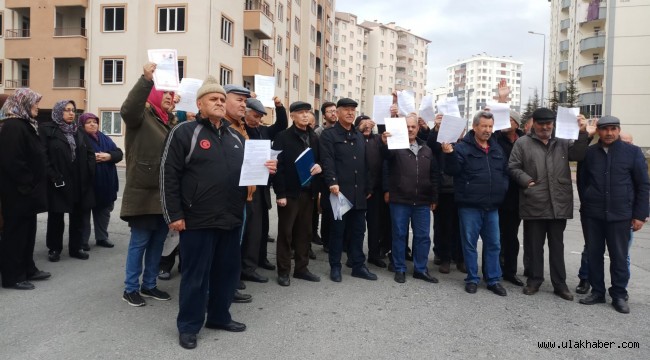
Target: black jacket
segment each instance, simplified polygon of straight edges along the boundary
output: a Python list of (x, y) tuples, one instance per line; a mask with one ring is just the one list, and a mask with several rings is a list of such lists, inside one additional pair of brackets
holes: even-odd
[(445, 163), (445, 157), (442, 151), (441, 144), (437, 142), (438, 132), (435, 128), (430, 130), (429, 135), (427, 140), (427, 144), (432, 151), (438, 163), (439, 173), (440, 173), (438, 186), (439, 193), (453, 194), (454, 190), (454, 181), (453, 177), (444, 173)]
[(417, 155), (410, 149), (389, 150), (386, 145), (382, 149), (384, 156), (388, 159), (389, 177), (389, 197), (391, 203), (395, 203), (411, 205), (429, 205), (433, 203), (437, 203), (439, 172), (437, 162), (430, 148), (420, 139), (415, 139), (420, 146)]
[[(40, 125), (39, 132), (46, 150), (47, 158), (48, 193), (49, 211), (65, 213), (71, 212), (75, 204), (79, 203), (83, 209), (90, 209), (95, 206), (94, 183), (95, 169), (96, 163), (94, 150), (88, 139), (83, 133), (83, 129), (79, 129), (75, 135), (76, 149), (76, 158), (73, 162), (68, 140), (55, 122), (48, 122)], [(64, 182), (65, 186), (56, 187)]]
[[(503, 202), (500, 207), (500, 209), (518, 212), (519, 204), (519, 187), (514, 178), (510, 177), (508, 191), (507, 191)], [(511, 153), (515, 142), (511, 142), (506, 133), (505, 133), (500, 130), (494, 132), (493, 136), (501, 147), (506, 158), (509, 159)], [(525, 134), (521, 129), (515, 129), (518, 138), (525, 136)]]
[[(294, 126), (280, 133), (274, 142), (272, 148), (283, 151), (278, 156), (278, 168), (273, 180), (273, 188), (277, 198), (297, 198), (301, 192), (302, 188), (297, 170), (296, 171), (295, 161), (302, 152), (306, 150), (307, 146), (300, 137), (300, 130)], [(309, 137), (309, 147), (312, 149), (315, 163), (320, 165), (320, 154), (318, 137), (308, 125), (306, 133)], [(312, 177), (310, 184), (306, 187), (312, 194), (316, 194), (321, 189), (317, 186), (320, 180), (320, 174)]]
[(4, 120), (0, 135), (0, 197), (2, 204), (3, 212), (15, 216), (28, 216), (47, 211), (47, 190), (46, 161), (45, 149), (36, 131), (27, 120), (16, 118)]
[[(217, 129), (206, 119), (198, 118), (193, 122), (183, 122), (172, 129), (166, 141), (161, 161), (160, 186), (162, 211), (167, 224), (184, 218), (187, 229), (200, 229), (213, 228), (229, 230), (242, 225), (243, 216), (248, 188), (239, 186), (239, 181), (244, 152), (244, 138), (237, 132), (229, 128), (230, 124), (226, 119), (221, 119), (221, 126)], [(194, 148), (190, 149), (195, 135)], [(194, 132), (200, 126), (199, 131)]]
[(370, 187), (365, 156), (365, 142), (362, 133), (357, 130), (353, 125), (349, 131), (343, 128), (338, 121), (331, 127), (323, 131), (320, 137), (321, 160), (323, 168), (323, 178), (326, 186), (339, 185), (340, 192), (353, 204), (355, 209), (366, 210), (366, 197), (370, 192)]
[(382, 150), (383, 144), (381, 139), (381, 135), (371, 133), (369, 137), (364, 137), (366, 144), (366, 159), (368, 170), (368, 175), (369, 189), (375, 194), (383, 192), (383, 160)]

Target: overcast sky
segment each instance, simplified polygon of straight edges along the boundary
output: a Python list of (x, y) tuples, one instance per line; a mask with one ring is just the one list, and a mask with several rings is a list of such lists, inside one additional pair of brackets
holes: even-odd
[(491, 56), (512, 56), (512, 60), (523, 61), (522, 88), (522, 106), (526, 103), (536, 86), (541, 94), (543, 36), (528, 34), (529, 30), (546, 34), (547, 46), (547, 55), (550, 30), (550, 3), (545, 0), (409, 0), (405, 1), (385, 0), (336, 0), (336, 10), (356, 14), (360, 23), (365, 20), (386, 23), (394, 21), (396, 25), (409, 29), (415, 34), (431, 41), (429, 45), (427, 89), (444, 86), (446, 81), (446, 67), (456, 62), (484, 52)]

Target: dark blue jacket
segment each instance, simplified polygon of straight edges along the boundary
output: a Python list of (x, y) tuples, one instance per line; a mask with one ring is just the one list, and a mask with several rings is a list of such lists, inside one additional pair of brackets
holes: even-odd
[(609, 146), (608, 152), (604, 151), (600, 142), (589, 147), (582, 165), (578, 186), (582, 194), (582, 202), (581, 211), (583, 215), (606, 221), (631, 221), (632, 219), (645, 220), (649, 213), (649, 196), (650, 182), (648, 177), (646, 160), (640, 148), (624, 142), (619, 139)]
[(489, 148), (488, 153), (479, 148), (475, 140), (474, 131), (470, 130), (466, 135), (454, 148), (453, 152), (445, 155), (445, 173), (454, 177), (454, 188), (455, 200), (459, 207), (472, 207), (493, 210), (498, 208), (502, 202), (507, 191), (509, 183), (507, 171), (507, 159), (502, 148), (492, 136), (488, 142)]
[(96, 163), (94, 180), (95, 206), (101, 208), (113, 203), (117, 199), (117, 195), (119, 188), (119, 184), (117, 172), (115, 164), (123, 160), (123, 153), (110, 138), (101, 132), (97, 132), (98, 139), (96, 140), (86, 133), (86, 137), (96, 153), (101, 152), (109, 153), (111, 156), (111, 160), (107, 162)]

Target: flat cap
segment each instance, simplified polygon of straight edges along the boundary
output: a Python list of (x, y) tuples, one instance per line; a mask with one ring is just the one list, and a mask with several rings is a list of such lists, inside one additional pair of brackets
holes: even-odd
[(232, 84), (228, 84), (224, 86), (225, 92), (228, 94), (232, 93), (246, 96), (248, 99), (250, 96), (250, 90), (242, 86)]
[(601, 117), (597, 122), (597, 127), (599, 128), (609, 126), (619, 126), (620, 128), (620, 120), (616, 117), (608, 115)]
[(196, 99), (199, 99), (206, 94), (211, 93), (222, 93), (225, 97), (226, 93), (224, 89), (219, 83), (214, 76), (208, 75), (199, 89), (197, 90)]
[(262, 103), (258, 100), (254, 98), (249, 98), (247, 99), (246, 100), (246, 104), (247, 108), (249, 108), (263, 115), (267, 114), (266, 110)]
[(290, 112), (298, 111), (303, 110), (311, 110), (312, 108), (311, 104), (301, 101), (295, 101), (297, 102), (293, 102), (290, 106)]
[(516, 123), (519, 124), (521, 123), (521, 117), (519, 113), (513, 110), (510, 110), (510, 118), (514, 120), (515, 120)]
[(349, 98), (342, 98), (340, 99), (339, 99), (336, 105), (338, 109), (338, 107), (352, 107), (356, 108), (358, 105), (359, 104), (355, 101)]
[(556, 114), (551, 110), (547, 108), (538, 108), (532, 113), (532, 117), (534, 122), (550, 122), (555, 121), (556, 117)]
[(355, 119), (354, 124), (355, 127), (358, 127), (362, 120), (370, 119), (370, 117), (366, 115), (360, 115)]

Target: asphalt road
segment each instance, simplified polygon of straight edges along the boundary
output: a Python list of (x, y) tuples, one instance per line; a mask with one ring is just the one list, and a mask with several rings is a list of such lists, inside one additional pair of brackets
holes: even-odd
[[(408, 277), (405, 284), (394, 283), (392, 273), (370, 265), (370, 269), (378, 274), (380, 280), (373, 282), (350, 277), (350, 270), (344, 267), (343, 283), (333, 283), (328, 278), (327, 256), (320, 248), (316, 251), (318, 259), (310, 263), (310, 269), (323, 278), (319, 284), (293, 279), (289, 288), (277, 286), (274, 272), (259, 270), (272, 279), (268, 284), (247, 283), (246, 292), (255, 296), (251, 304), (232, 304), (233, 319), (246, 323), (248, 328), (244, 334), (205, 329), (200, 332), (198, 348), (191, 351), (180, 348), (175, 324), (179, 278), (177, 272), (171, 281), (159, 282), (159, 287), (171, 293), (173, 300), (165, 302), (148, 300), (146, 307), (134, 308), (122, 301), (125, 256), (129, 237), (128, 226), (118, 218), (120, 203), (118, 199), (109, 229), (115, 249), (93, 247), (88, 262), (69, 258), (64, 250), (60, 263), (48, 263), (45, 242), (46, 215), (40, 215), (35, 256), (38, 267), (53, 274), (51, 279), (35, 283), (38, 289), (31, 291), (0, 289), (0, 359), (262, 359), (386, 359), (445, 358), (550, 359), (563, 358), (592, 359), (605, 358), (632, 359), (647, 358), (650, 344), (650, 251), (648, 227), (636, 233), (632, 250), (632, 277), (629, 287), (631, 314), (618, 314), (609, 303), (590, 306), (580, 305), (578, 301), (568, 302), (553, 295), (548, 272), (540, 292), (533, 296), (522, 295), (520, 288), (505, 282), (508, 297), (497, 297), (480, 284), (478, 294), (470, 295), (463, 291), (463, 274), (453, 269), (450, 274), (440, 274), (435, 266), (429, 263), (432, 274), (440, 279), (440, 284), (430, 284)], [(583, 241), (579, 221), (571, 220), (565, 233), (565, 255), (569, 287), (573, 291), (578, 282), (577, 273)], [(540, 349), (539, 342), (555, 342), (556, 346), (566, 345), (569, 340), (573, 348)], [(614, 341), (612, 349), (583, 347), (604, 342)], [(276, 234), (276, 215), (272, 209), (271, 236)], [(269, 244), (269, 258), (274, 261), (274, 244)], [(620, 348), (627, 345), (638, 348)]]

